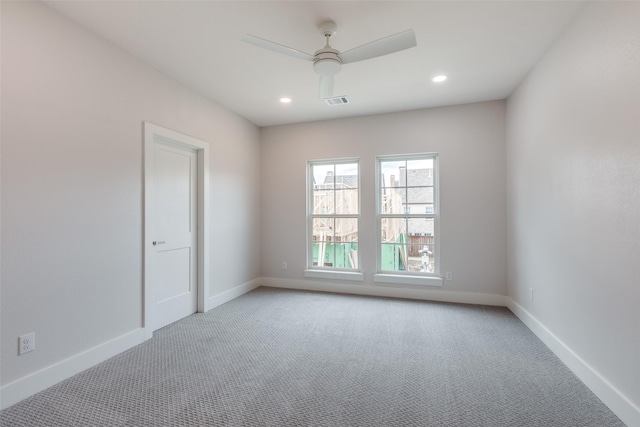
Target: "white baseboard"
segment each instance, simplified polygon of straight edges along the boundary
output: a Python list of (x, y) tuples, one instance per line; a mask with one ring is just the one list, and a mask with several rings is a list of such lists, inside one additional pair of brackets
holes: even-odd
[(281, 288), (320, 291), (364, 295), (413, 299), (445, 302), (501, 306), (506, 306), (504, 295), (446, 291), (441, 289), (428, 289), (417, 286), (409, 286), (385, 284), (368, 285), (362, 283), (330, 282), (315, 280), (302, 280), (262, 277), (261, 286)]
[(631, 401), (598, 372), (586, 362), (568, 346), (531, 314), (508, 296), (506, 300), (507, 307), (566, 365), (588, 388), (626, 424), (630, 427), (640, 427), (640, 408)]
[(212, 309), (236, 298), (260, 286), (261, 284), (261, 279), (257, 278), (245, 283), (239, 285), (226, 291), (222, 292), (211, 297), (206, 302), (205, 311), (208, 311)]
[[(102, 362), (145, 341), (145, 328), (140, 328), (75, 355), (0, 387), (0, 409), (6, 408), (32, 395), (58, 383)], [(207, 311), (231, 300), (260, 286), (261, 280), (256, 279), (240, 285), (209, 298), (206, 305)]]
[(0, 388), (0, 409), (4, 409), (22, 400), (55, 384), (102, 362), (143, 342), (145, 338), (144, 329), (140, 328), (101, 344), (49, 366), (5, 385)]

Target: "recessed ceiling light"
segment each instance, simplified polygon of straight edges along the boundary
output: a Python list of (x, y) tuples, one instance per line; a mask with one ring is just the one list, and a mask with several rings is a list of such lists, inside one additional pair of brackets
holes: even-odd
[(292, 99), (287, 97), (282, 97), (284, 98), (280, 98), (280, 102), (283, 103), (289, 103), (293, 100)]
[(448, 77), (445, 75), (436, 75), (438, 76), (433, 77), (432, 81), (437, 83), (445, 81)]

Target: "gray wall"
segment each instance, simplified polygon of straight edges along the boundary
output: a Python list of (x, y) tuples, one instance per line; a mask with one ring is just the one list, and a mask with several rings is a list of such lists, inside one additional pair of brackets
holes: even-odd
[[(259, 277), (259, 193), (259, 130), (252, 124), (194, 93), (41, 4), (33, 2), (2, 2), (2, 214), (1, 375), (3, 385), (142, 327), (143, 121), (148, 121), (195, 137), (210, 143), (211, 292), (213, 296)], [(17, 336), (32, 331), (36, 332), (36, 352), (17, 357)]]
[[(291, 281), (272, 280), (268, 283), (290, 283), (296, 286), (313, 288), (318, 281), (304, 280), (303, 273), (306, 262), (305, 192), (306, 160), (348, 157), (360, 157), (361, 177), (361, 226), (360, 233), (361, 267), (365, 275), (365, 283), (345, 283), (335, 286), (335, 290), (357, 291), (367, 286), (369, 292), (386, 286), (372, 283), (372, 275), (375, 271), (375, 155), (435, 152), (440, 153), (441, 215), (441, 271), (453, 271), (454, 280), (445, 282), (443, 289), (431, 290), (429, 297), (450, 299), (452, 293), (506, 296), (506, 239), (505, 152), (504, 131), (505, 105), (504, 100), (475, 104), (264, 128), (262, 132), (261, 180), (262, 184), (262, 275), (267, 278), (287, 279)], [(407, 296), (398, 285), (385, 294)], [(288, 262), (288, 271), (281, 270), (282, 261)]]
[[(640, 402), (640, 28), (640, 2), (594, 2), (583, 11), (509, 99), (507, 112), (508, 252), (509, 295), (587, 364), (639, 408)], [(534, 302), (529, 299), (529, 288), (533, 288)]]

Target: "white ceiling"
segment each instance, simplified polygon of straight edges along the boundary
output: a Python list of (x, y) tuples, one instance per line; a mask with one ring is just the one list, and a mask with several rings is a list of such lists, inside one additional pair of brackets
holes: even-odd
[[(264, 126), (467, 103), (507, 98), (582, 6), (582, 2), (550, 1), (441, 1), (107, 1), (83, 1), (46, 1), (49, 5), (187, 86), (260, 126)], [(343, 51), (407, 29), (415, 29), (418, 46), (408, 50), (344, 66), (335, 78), (334, 95), (348, 95), (351, 104), (330, 107), (317, 96), (318, 76), (314, 73), (311, 63), (256, 47), (241, 41), (243, 34), (248, 33), (312, 54), (324, 44), (324, 39), (315, 26), (326, 19), (334, 20), (339, 28), (331, 43), (334, 48)], [(442, 72), (450, 77), (442, 84), (431, 83), (431, 78)], [(291, 97), (294, 101), (286, 106), (278, 102), (281, 96)]]

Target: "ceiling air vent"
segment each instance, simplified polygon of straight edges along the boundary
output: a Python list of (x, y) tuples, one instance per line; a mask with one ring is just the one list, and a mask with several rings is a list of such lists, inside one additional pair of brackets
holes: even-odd
[(326, 102), (329, 106), (333, 106), (337, 105), (348, 104), (349, 102), (348, 98), (345, 96), (340, 96), (338, 97), (324, 98)]

